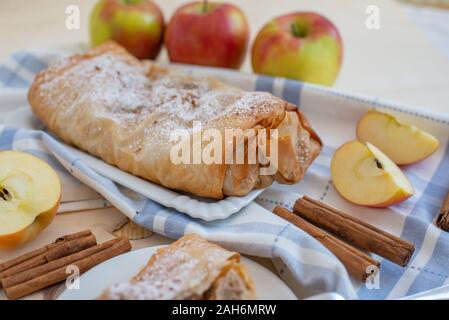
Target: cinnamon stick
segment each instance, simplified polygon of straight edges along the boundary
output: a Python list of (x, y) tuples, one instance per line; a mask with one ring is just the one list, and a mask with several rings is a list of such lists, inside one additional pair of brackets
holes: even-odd
[[(49, 286), (64, 280), (70, 275), (65, 272), (68, 265), (76, 265), (79, 269), (80, 273), (83, 273), (102, 262), (103, 262), (113, 257), (128, 251), (132, 248), (129, 240), (122, 238), (118, 240), (114, 239), (107, 242), (108, 245), (102, 244), (96, 246), (104, 246), (101, 250), (91, 255), (89, 255), (83, 258), (81, 254), (78, 260), (67, 263), (47, 273), (34, 277), (31, 279), (5, 288), (5, 293), (8, 299), (16, 299), (24, 296)], [(66, 258), (65, 262), (70, 261), (71, 260)]]
[(88, 248), (83, 250), (36, 267), (11, 275), (11, 276), (0, 279), (1, 285), (5, 288), (30, 280), (37, 277), (48, 273), (59, 268), (59, 267), (66, 266), (96, 253), (110, 247), (116, 243), (120, 241), (120, 238), (115, 238), (111, 240)]
[(0, 273), (10, 268), (34, 257), (42, 254), (46, 252), (52, 248), (61, 244), (65, 241), (72, 240), (85, 237), (91, 235), (91, 230), (84, 230), (73, 234), (65, 235), (55, 240), (55, 242), (25, 254), (0, 264)]
[(50, 246), (53, 245), (55, 245), (61, 242), (66, 241), (82, 238), (88, 236), (92, 234), (91, 232), (92, 231), (88, 229), (76, 233), (65, 235), (64, 235), (60, 237), (55, 240), (54, 244), (50, 244)]
[(445, 231), (449, 231), (449, 193), (448, 193), (440, 209), (438, 218), (437, 219), (436, 223), (438, 227)]
[[(20, 257), (16, 261), (24, 260), (17, 264), (16, 264), (0, 273), (0, 280), (4, 278), (35, 267), (43, 265), (47, 263), (69, 255), (71, 254), (96, 245), (96, 237), (92, 234), (80, 238), (76, 237), (67, 237), (66, 239), (58, 241), (45, 247), (46, 250), (41, 253), (26, 260)], [(40, 248), (34, 252), (39, 252)], [(3, 283), (1, 280), (0, 285)]]
[(406, 266), (414, 252), (415, 246), (411, 243), (364, 222), (314, 199), (305, 196), (297, 200), (294, 206), (294, 212), (299, 216), (305, 219), (315, 225), (337, 236), (341, 239), (355, 246), (383, 257), (401, 266)]
[(329, 250), (344, 264), (349, 273), (359, 280), (364, 281), (371, 275), (368, 271), (374, 265), (377, 271), (380, 265), (379, 262), (362, 252), (313, 225), (304, 219), (296, 215), (292, 212), (282, 207), (278, 206), (274, 208), (273, 212), (280, 217), (288, 221), (312, 236), (325, 246)]

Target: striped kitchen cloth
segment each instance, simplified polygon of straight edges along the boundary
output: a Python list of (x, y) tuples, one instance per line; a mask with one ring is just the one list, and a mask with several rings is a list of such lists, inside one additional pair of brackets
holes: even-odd
[[(112, 181), (101, 176), (72, 154), (54, 137), (46, 132), (39, 121), (32, 115), (26, 102), (27, 89), (36, 73), (61, 56), (62, 52), (28, 51), (14, 54), (5, 65), (0, 65), (0, 115), (4, 114), (0, 128), (0, 149), (14, 149), (33, 153), (51, 164), (59, 173), (63, 182), (63, 193), (72, 198), (76, 187), (86, 193), (93, 191), (78, 182), (81, 181), (102, 195), (137, 223), (153, 231), (172, 238), (178, 238), (187, 232), (195, 232), (230, 249), (246, 254), (272, 258), (280, 275), (291, 288), (301, 297), (320, 292), (337, 292), (347, 298), (376, 299), (389, 299), (402, 297), (449, 283), (448, 277), (449, 235), (436, 228), (433, 223), (442, 200), (448, 191), (449, 181), (449, 120), (447, 116), (423, 111), (374, 98), (369, 98), (290, 80), (245, 74), (239, 72), (196, 67), (183, 67), (187, 73), (202, 75), (214, 75), (225, 81), (249, 90), (259, 90), (268, 91), (300, 106), (317, 129), (325, 144), (322, 154), (316, 160), (301, 183), (292, 186), (274, 185), (261, 194), (256, 201), (227, 219), (205, 222), (164, 207), (151, 200), (136, 196)], [(431, 157), (420, 163), (402, 168), (415, 187), (415, 195), (403, 203), (384, 209), (377, 209), (354, 206), (341, 198), (332, 186), (329, 169), (330, 160), (335, 149), (344, 142), (354, 138), (354, 128), (358, 118), (371, 107), (388, 111), (431, 132), (441, 141), (441, 148)], [(408, 266), (404, 269), (377, 256), (382, 265), (378, 279), (369, 286), (360, 285), (350, 279), (344, 267), (332, 254), (315, 240), (295, 227), (270, 213), (273, 205), (281, 205), (291, 208), (295, 200), (303, 194), (321, 199), (369, 223), (374, 224), (416, 244), (416, 252)]]

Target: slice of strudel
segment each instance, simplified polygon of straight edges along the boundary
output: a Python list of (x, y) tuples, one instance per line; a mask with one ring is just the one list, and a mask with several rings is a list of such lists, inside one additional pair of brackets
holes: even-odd
[(37, 75), (29, 91), (28, 98), (33, 111), (51, 131), (64, 141), (92, 154), (121, 169), (166, 187), (188, 192), (195, 195), (219, 199), (224, 197), (245, 195), (253, 189), (266, 187), (274, 181), (285, 184), (295, 183), (302, 179), (308, 167), (320, 152), (322, 144), (303, 114), (293, 105), (266, 92), (247, 92), (211, 78), (190, 76), (172, 67), (162, 67), (150, 61), (139, 61), (115, 43), (110, 42), (99, 46), (83, 54), (74, 55), (56, 63)]
[(217, 245), (211, 243), (194, 234), (188, 234), (166, 247), (159, 249), (150, 259), (146, 266), (134, 277), (130, 281), (114, 285), (103, 292), (99, 299), (128, 300), (152, 300), (199, 299), (222, 300), (247, 300), (256, 298), (254, 285), (244, 265), (240, 264), (240, 257), (239, 253), (229, 251)]

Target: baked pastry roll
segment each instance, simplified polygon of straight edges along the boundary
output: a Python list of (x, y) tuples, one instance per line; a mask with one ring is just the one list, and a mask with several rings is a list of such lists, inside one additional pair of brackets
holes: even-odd
[[(255, 188), (263, 188), (275, 181), (286, 184), (296, 183), (303, 177), (308, 167), (320, 152), (321, 142), (302, 113), (293, 105), (266, 92), (246, 92), (211, 78), (193, 77), (173, 68), (163, 67), (149, 61), (139, 61), (115, 43), (110, 42), (99, 46), (83, 54), (74, 55), (56, 63), (37, 75), (29, 91), (28, 98), (33, 111), (47, 127), (64, 141), (92, 154), (121, 169), (166, 187), (188, 192), (195, 195), (219, 199), (225, 196), (243, 196)], [(175, 164), (170, 157), (170, 152), (177, 142), (169, 137), (174, 131), (184, 129), (193, 134), (194, 122), (200, 122), (202, 130), (215, 129), (222, 133), (227, 129), (240, 129), (245, 132), (252, 130), (258, 134), (258, 129), (278, 129), (278, 162), (273, 174), (263, 175), (259, 169), (265, 165), (259, 161), (236, 164), (223, 161), (217, 163)], [(235, 153), (235, 145), (223, 143), (223, 155), (227, 152)]]
[(99, 298), (117, 300), (161, 300), (198, 299), (221, 300), (247, 300), (256, 298), (254, 285), (244, 266), (240, 262), (240, 257), (239, 253), (228, 251), (217, 245), (208, 242), (195, 234), (188, 234), (166, 247), (159, 249), (150, 259), (146, 266), (134, 277), (128, 282), (118, 284), (106, 289)]

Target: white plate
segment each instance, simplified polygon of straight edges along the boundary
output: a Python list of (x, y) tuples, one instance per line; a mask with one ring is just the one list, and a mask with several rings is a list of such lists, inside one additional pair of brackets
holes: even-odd
[[(164, 246), (155, 246), (134, 251), (118, 256), (103, 263), (91, 269), (80, 277), (79, 289), (66, 289), (58, 298), (58, 300), (88, 300), (95, 299), (102, 293), (104, 289), (116, 283), (127, 281), (133, 277), (147, 262), (155, 251)], [(270, 271), (255, 262), (242, 256), (242, 261), (247, 267), (254, 281), (259, 299), (270, 299), (275, 300), (279, 299), (288, 300), (292, 300), (297, 299), (291, 290), (275, 275)]]
[(227, 197), (221, 200), (217, 200), (199, 197), (169, 189), (130, 174), (97, 158), (68, 145), (63, 145), (68, 149), (77, 157), (81, 159), (93, 170), (99, 174), (162, 205), (171, 208), (173, 208), (194, 218), (199, 218), (203, 220), (210, 221), (218, 219), (224, 219), (237, 212), (251, 202), (265, 190), (261, 189), (254, 190), (244, 196), (238, 197), (233, 196)]

